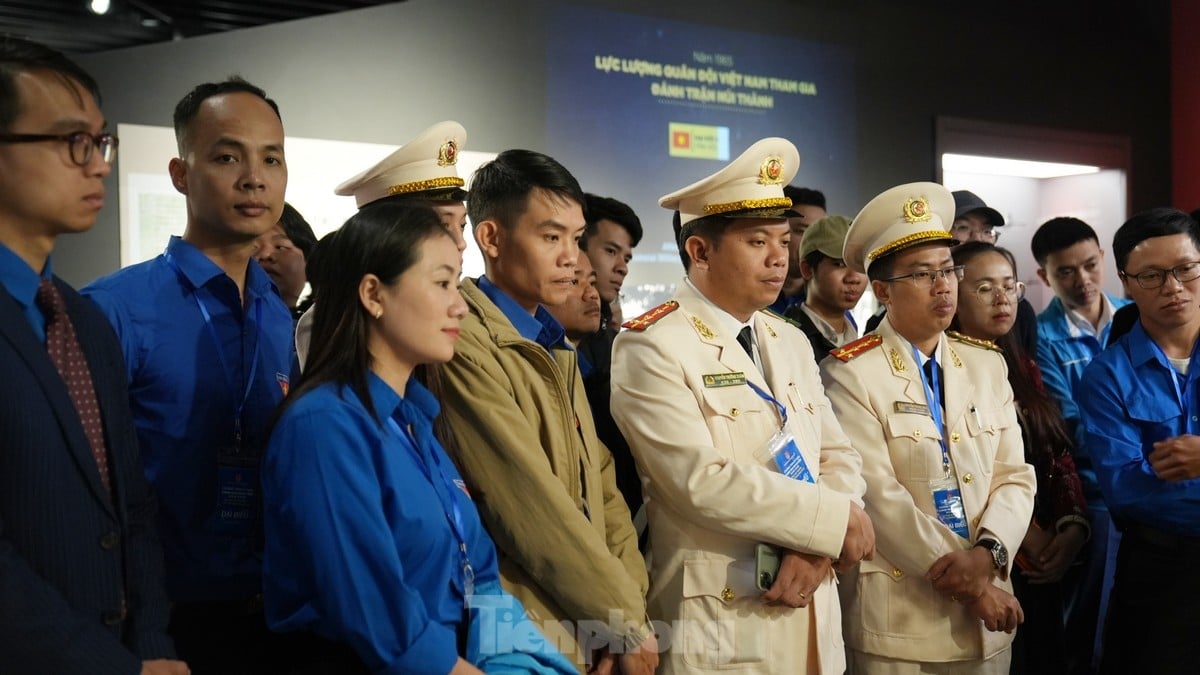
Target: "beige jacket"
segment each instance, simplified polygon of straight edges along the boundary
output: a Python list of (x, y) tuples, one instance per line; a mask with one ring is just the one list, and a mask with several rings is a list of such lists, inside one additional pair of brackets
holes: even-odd
[[(755, 546), (760, 542), (834, 558), (841, 552), (852, 500), (858, 501), (864, 490), (859, 457), (840, 427), (823, 392), (809, 342), (800, 331), (779, 317), (758, 311), (753, 318), (764, 376), (732, 335), (724, 333), (714, 308), (688, 285), (680, 285), (677, 308), (642, 330), (625, 330), (615, 340), (612, 373), (612, 411), (635, 456), (644, 485), (652, 550), (650, 614), (673, 629), (660, 672), (841, 673), (846, 669), (837, 590), (832, 576), (818, 589), (809, 608), (797, 609), (764, 606), (755, 585)], [(817, 482), (807, 483), (785, 476), (774, 469), (766, 445), (782, 424), (776, 406), (752, 391), (751, 382), (770, 394), (787, 408), (787, 425)]]
[[(867, 338), (842, 348), (856, 352), (845, 361), (829, 357), (821, 363), (826, 389), (845, 431), (861, 454), (867, 487), (866, 510), (874, 525), (877, 538), (877, 556), (841, 579), (847, 643), (851, 648), (881, 656), (928, 663), (990, 658), (1011, 644), (1012, 634), (989, 632), (964, 606), (941, 596), (923, 576), (935, 561), (946, 553), (968, 548), (985, 532), (1003, 543), (1014, 557), (1030, 521), (1036, 484), (1034, 471), (1026, 462), (1004, 359), (998, 351), (942, 335), (936, 353), (944, 375), (945, 423), (949, 430), (948, 449), (960, 488), (971, 540), (962, 539), (938, 520), (929, 483), (942, 477), (941, 433), (926, 411), (924, 386), (909, 342), (897, 334), (886, 317), (877, 330), (880, 339)], [(993, 583), (1011, 593), (1006, 570), (1005, 579)]]
[[(629, 647), (639, 644), (649, 635), (645, 609), (647, 575), (627, 506), (616, 488), (611, 455), (597, 438), (573, 350), (555, 349), (553, 356), (536, 343), (523, 338), (495, 304), (469, 279), (463, 279), (462, 294), (471, 310), (461, 325), (461, 337), (454, 359), (442, 368), (444, 413), (456, 437), (450, 448), (498, 550), (500, 571), (505, 587), (523, 602), (535, 622), (569, 657), (583, 663), (573, 635), (581, 622), (612, 624), (613, 631), (603, 637)], [(565, 631), (554, 629), (550, 622), (572, 622)]]

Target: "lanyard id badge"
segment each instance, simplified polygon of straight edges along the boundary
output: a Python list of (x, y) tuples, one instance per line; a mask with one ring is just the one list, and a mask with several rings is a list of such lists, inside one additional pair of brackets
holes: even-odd
[(815, 480), (808, 466), (791, 433), (781, 428), (768, 440), (768, 450), (775, 465), (782, 474), (791, 478), (815, 484)]
[(791, 478), (815, 484), (815, 480), (792, 434), (787, 427), (787, 411), (785, 407), (769, 394), (752, 382), (747, 382), (748, 386), (762, 399), (774, 405), (780, 417), (780, 429), (773, 434), (766, 444), (770, 456), (777, 469), (783, 474)]
[[(934, 392), (940, 391), (938, 374), (939, 370), (935, 361), (932, 371), (932, 382), (927, 381), (923, 367), (916, 368), (921, 378), (930, 415), (941, 436), (940, 443), (943, 473), (943, 478), (929, 482), (931, 493), (939, 521), (960, 537), (969, 540), (969, 530), (960, 488), (951, 466), (951, 462), (945, 438), (946, 432), (943, 419), (943, 414), (939, 399)], [(913, 359), (919, 365), (921, 361), (917, 348), (913, 345)]]
[(957, 481), (953, 475), (947, 475), (941, 479), (931, 482), (930, 487), (938, 519), (957, 535), (969, 541), (969, 530), (961, 493)]
[(222, 532), (230, 534), (249, 534), (257, 521), (259, 514), (259, 459), (257, 453), (240, 452), (240, 447), (222, 448), (218, 453), (217, 508), (217, 528)]

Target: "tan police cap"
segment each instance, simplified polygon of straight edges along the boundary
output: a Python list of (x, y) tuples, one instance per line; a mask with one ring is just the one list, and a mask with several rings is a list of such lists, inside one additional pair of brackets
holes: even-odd
[(773, 137), (759, 140), (721, 170), (686, 187), (661, 197), (659, 201), (661, 206), (679, 212), (679, 226), (685, 226), (691, 221), (710, 216), (719, 216), (733, 218), (785, 218), (795, 214), (790, 212), (791, 200), (784, 196), (782, 188), (795, 176), (799, 166), (799, 155), (794, 145), (786, 139)]
[(458, 175), (456, 165), (459, 152), (466, 140), (466, 131), (460, 123), (444, 120), (426, 129), (409, 142), (370, 168), (340, 184), (335, 190), (335, 194), (343, 196), (353, 195), (359, 208), (383, 198), (398, 195), (407, 195), (416, 198), (438, 200), (464, 200), (468, 194), (461, 189), (466, 182)]
[(851, 222), (849, 218), (839, 215), (833, 215), (820, 219), (805, 229), (799, 251), (799, 258), (803, 259), (813, 252), (818, 251), (830, 258), (837, 259), (841, 258), (846, 235)]
[(846, 236), (842, 257), (847, 266), (859, 272), (866, 272), (872, 263), (886, 255), (923, 243), (936, 242), (952, 246), (957, 243), (948, 232), (954, 221), (955, 203), (951, 192), (941, 185), (930, 182), (917, 182), (897, 186), (885, 191), (874, 198), (860, 211), (851, 224)]

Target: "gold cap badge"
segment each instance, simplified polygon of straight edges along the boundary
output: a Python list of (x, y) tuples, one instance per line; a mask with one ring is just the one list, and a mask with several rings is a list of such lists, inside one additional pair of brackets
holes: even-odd
[(780, 156), (773, 155), (766, 158), (762, 163), (759, 174), (758, 182), (763, 185), (773, 185), (782, 183), (782, 176), (784, 169), (784, 165)]
[(921, 197), (906, 200), (903, 208), (905, 221), (909, 223), (923, 222), (931, 220), (931, 214), (929, 210), (928, 203), (925, 198)]
[(438, 158), (437, 162), (439, 166), (444, 166), (455, 165), (457, 161), (458, 148), (455, 140), (451, 139), (441, 145), (439, 149)]

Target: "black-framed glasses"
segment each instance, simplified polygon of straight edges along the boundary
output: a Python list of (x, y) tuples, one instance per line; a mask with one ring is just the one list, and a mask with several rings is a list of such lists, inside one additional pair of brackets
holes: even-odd
[(58, 141), (67, 143), (72, 161), (79, 166), (85, 166), (90, 162), (94, 151), (98, 149), (101, 157), (105, 163), (111, 164), (115, 159), (119, 141), (118, 137), (110, 133), (103, 133), (96, 135), (80, 131), (67, 134), (0, 134), (0, 143), (28, 143)]
[(1012, 284), (996, 285), (989, 283), (984, 283), (980, 284), (975, 288), (974, 293), (980, 301), (986, 304), (993, 304), (1003, 297), (1007, 298), (1011, 302), (1016, 302), (1022, 299), (1024, 296), (1026, 288), (1024, 282), (1016, 282)]
[(1121, 271), (1121, 276), (1125, 278), (1133, 278), (1142, 289), (1154, 289), (1162, 287), (1166, 281), (1168, 273), (1181, 283), (1190, 281), (1200, 278), (1200, 260), (1181, 264), (1169, 269), (1152, 268), (1136, 274), (1130, 274)]
[(960, 281), (964, 278), (965, 270), (965, 265), (958, 265), (953, 267), (929, 270), (921, 270), (907, 274), (884, 279), (881, 281), (890, 282), (904, 280), (908, 280), (918, 288), (930, 289), (941, 279)]

